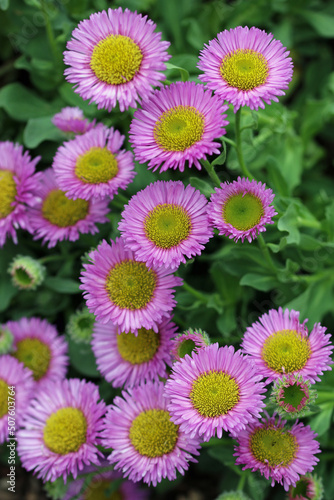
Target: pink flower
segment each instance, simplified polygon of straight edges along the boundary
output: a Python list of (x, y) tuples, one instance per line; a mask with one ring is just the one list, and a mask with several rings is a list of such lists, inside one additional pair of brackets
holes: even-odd
[(80, 108), (76, 107), (64, 107), (59, 113), (55, 114), (52, 119), (52, 123), (59, 129), (64, 132), (71, 132), (77, 134), (83, 134), (88, 131), (94, 128), (96, 122), (95, 118), (91, 123), (84, 117), (83, 112)]

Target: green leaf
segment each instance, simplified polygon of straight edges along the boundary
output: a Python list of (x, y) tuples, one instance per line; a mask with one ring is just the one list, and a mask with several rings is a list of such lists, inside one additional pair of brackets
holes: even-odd
[(34, 118), (29, 120), (24, 130), (23, 135), (23, 140), (26, 147), (31, 148), (35, 148), (41, 143), (46, 140), (56, 141), (56, 142), (64, 140), (64, 134), (54, 126), (51, 120), (53, 115), (48, 117)]
[(225, 142), (222, 143), (223, 147), (223, 152), (210, 164), (213, 166), (218, 165), (222, 165), (225, 163), (226, 159), (226, 146)]
[(44, 282), (44, 285), (48, 288), (59, 293), (74, 294), (79, 293), (81, 292), (79, 288), (79, 282), (76, 281), (68, 278), (51, 277), (47, 277)]
[(166, 65), (167, 70), (177, 70), (180, 72), (181, 80), (184, 82), (189, 80), (189, 72), (185, 69), (179, 66), (174, 65), (170, 63), (165, 63)]
[(230, 465), (235, 464), (235, 458), (233, 455), (234, 450), (232, 446), (230, 447), (223, 445), (225, 446), (216, 446), (209, 449), (208, 450), (208, 454), (225, 465), (229, 466)]
[(326, 13), (317, 12), (313, 11), (301, 11), (300, 13), (304, 18), (315, 30), (318, 34), (326, 38), (334, 38), (334, 17)]
[(8, 9), (9, 5), (9, 0), (0, 0), (0, 9), (4, 11)]
[(31, 118), (35, 118), (53, 115), (58, 110), (58, 106), (54, 106), (43, 100), (34, 93), (19, 83), (12, 83), (2, 88), (0, 92), (0, 105), (10, 116), (18, 121), (25, 122)]
[(251, 287), (257, 290), (264, 291), (269, 291), (277, 286), (277, 282), (272, 276), (262, 275), (254, 273), (247, 273), (242, 277), (240, 281), (240, 285), (246, 285)]
[(203, 180), (199, 178), (195, 177), (190, 177), (189, 181), (191, 186), (192, 186), (197, 189), (204, 195), (208, 198), (214, 193), (214, 189), (213, 188), (210, 184)]
[(328, 403), (321, 405), (322, 407), (322, 411), (312, 418), (310, 422), (310, 425), (313, 431), (317, 433), (319, 437), (320, 436), (323, 435), (329, 428), (330, 427), (333, 410), (333, 403)]
[(70, 360), (75, 369), (81, 373), (86, 376), (95, 377), (99, 377), (100, 375), (97, 369), (95, 357), (89, 344), (80, 344), (76, 343), (70, 338), (68, 338), (69, 354)]
[(14, 287), (10, 281), (3, 278), (5, 277), (1, 276), (0, 277), (0, 312), (5, 311), (9, 305), (13, 297), (18, 293), (18, 289)]
[(288, 207), (284, 215), (280, 217), (277, 226), (280, 231), (288, 231), (289, 235), (286, 240), (288, 244), (294, 244), (292, 243), (298, 244), (300, 240), (300, 235), (299, 231), (297, 227), (297, 211), (295, 206), (292, 202)]

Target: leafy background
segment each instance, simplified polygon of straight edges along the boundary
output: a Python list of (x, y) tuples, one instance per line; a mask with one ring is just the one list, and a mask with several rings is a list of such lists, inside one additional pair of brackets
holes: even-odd
[[(302, 319), (309, 318), (309, 328), (319, 321), (331, 332), (334, 328), (333, 306), (334, 302), (334, 186), (333, 169), (334, 73), (333, 64), (334, 4), (325, 0), (238, 0), (234, 1), (168, 0), (133, 0), (109, 2), (105, 0), (0, 0), (0, 139), (21, 142), (33, 157), (42, 156), (37, 169), (50, 167), (55, 151), (66, 137), (50, 123), (52, 116), (64, 106), (79, 106), (87, 116), (115, 127), (127, 136), (133, 111), (121, 113), (117, 109), (109, 113), (81, 99), (64, 80), (62, 54), (73, 29), (93, 12), (120, 6), (146, 14), (155, 21), (165, 40), (169, 40), (171, 58), (166, 75), (169, 81), (190, 79), (197, 81), (198, 53), (218, 32), (241, 25), (254, 26), (270, 32), (290, 50), (294, 63), (294, 75), (286, 97), (258, 112), (243, 109), (243, 142), (245, 159), (251, 172), (275, 191), (276, 224), (267, 227), (264, 247), (256, 242), (237, 243), (218, 236), (211, 240), (200, 257), (180, 267), (178, 272), (188, 284), (177, 291), (177, 305), (174, 318), (181, 330), (190, 326), (204, 328), (214, 341), (238, 346), (246, 327), (271, 308), (286, 307), (299, 310)], [(137, 177), (122, 196), (116, 196), (111, 203), (110, 224), (101, 225), (98, 236), (84, 235), (75, 243), (63, 242), (50, 251), (22, 230), (17, 247), (9, 240), (0, 252), (0, 323), (26, 316), (41, 316), (54, 324), (63, 333), (69, 317), (83, 303), (78, 280), (84, 255), (103, 238), (115, 238), (124, 200), (156, 179), (180, 179), (195, 186), (208, 196), (213, 190), (205, 171), (168, 172), (154, 175), (143, 165), (136, 165)], [(282, 487), (271, 488), (260, 476), (243, 472), (234, 464), (232, 439), (213, 440), (203, 447), (198, 465), (192, 465), (185, 477), (171, 483), (164, 481), (153, 490), (151, 498), (191, 498), (193, 491), (205, 500), (213, 499), (221, 491), (236, 488), (240, 479), (245, 482), (245, 490), (254, 500), (285, 499)], [(326, 500), (334, 499), (334, 477), (332, 473), (334, 453), (333, 416), (333, 375), (329, 371), (318, 385), (318, 408), (305, 419), (319, 435), (322, 452), (316, 472), (324, 478)], [(17, 253), (44, 259), (47, 270), (46, 280), (35, 292), (19, 291), (12, 285), (6, 268)], [(91, 351), (86, 347), (79, 348), (70, 342), (71, 367), (68, 375), (89, 378), (100, 385), (101, 396), (109, 403), (117, 392), (99, 377)], [(240, 173), (236, 154), (227, 143), (226, 157), (217, 162), (216, 169), (221, 181), (234, 180)], [(230, 108), (227, 138), (234, 139), (234, 114)], [(6, 450), (2, 447), (1, 462), (6, 463)]]

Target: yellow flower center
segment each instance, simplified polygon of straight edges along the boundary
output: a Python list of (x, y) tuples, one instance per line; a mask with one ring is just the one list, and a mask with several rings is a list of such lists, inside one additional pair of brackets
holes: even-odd
[(248, 193), (244, 194), (241, 193), (236, 195), (232, 195), (225, 203), (222, 209), (222, 214), (223, 220), (231, 225), (238, 230), (244, 231), (252, 228), (258, 224), (264, 214), (264, 210), (262, 202), (259, 198), (252, 194)]
[(152, 299), (157, 284), (156, 273), (152, 270), (146, 267), (145, 263), (129, 260), (125, 260), (112, 268), (107, 277), (106, 283), (106, 287), (110, 300), (119, 307), (123, 309), (137, 310), (145, 307)]
[(159, 333), (155, 333), (152, 329), (148, 330), (144, 328), (139, 328), (137, 337), (132, 333), (127, 333), (123, 332), (117, 335), (117, 344), (118, 350), (122, 358), (134, 365), (144, 363), (150, 361), (155, 356), (160, 344), (160, 337)]
[(113, 85), (117, 85), (126, 83), (132, 80), (140, 68), (143, 57), (142, 51), (136, 43), (129, 37), (121, 35), (110, 35), (95, 46), (91, 57), (90, 66), (98, 79), (106, 83)]
[(0, 379), (0, 419), (5, 415), (8, 413), (8, 397), (9, 395), (8, 390), (8, 386), (6, 382), (4, 380)]
[(16, 184), (13, 178), (13, 173), (8, 170), (0, 169), (0, 220), (6, 217), (16, 208), (12, 204), (15, 200), (17, 192)]
[(44, 442), (50, 451), (61, 455), (65, 455), (72, 452), (77, 452), (81, 446), (86, 442), (87, 424), (86, 418), (80, 409), (72, 407), (66, 407), (58, 410), (47, 419), (44, 429), (43, 436)]
[(33, 376), (35, 380), (39, 380), (47, 373), (49, 366), (51, 358), (51, 352), (49, 346), (45, 343), (35, 338), (26, 338), (17, 342), (16, 351), (12, 355), (21, 362), (28, 368), (33, 372)]
[(239, 49), (225, 56), (221, 63), (220, 72), (223, 79), (227, 82), (230, 87), (234, 87), (240, 90), (246, 91), (251, 90), (262, 85), (266, 82), (269, 72), (269, 67), (266, 58), (259, 52), (248, 49)]
[(174, 449), (178, 439), (178, 426), (171, 422), (169, 413), (164, 410), (153, 409), (142, 412), (134, 419), (130, 428), (129, 437), (134, 447), (140, 454), (151, 458), (160, 457), (171, 452)]
[(189, 235), (191, 230), (191, 221), (189, 215), (183, 207), (171, 204), (162, 204), (157, 206), (149, 212), (144, 221), (145, 229), (145, 233), (149, 240), (153, 242), (158, 248), (170, 248), (178, 245), (182, 241), (186, 239)]
[(42, 211), (43, 217), (50, 222), (50, 223), (59, 227), (67, 227), (75, 225), (79, 221), (85, 219), (89, 210), (89, 202), (85, 200), (79, 199), (73, 200), (66, 197), (63, 191), (56, 189), (50, 192), (43, 202)]
[(262, 358), (268, 367), (278, 373), (288, 373), (300, 370), (305, 366), (311, 354), (311, 349), (308, 339), (295, 330), (283, 330), (274, 333), (268, 337), (264, 343), (262, 351)]
[(211, 371), (201, 375), (194, 381), (190, 395), (191, 400), (193, 405), (202, 416), (209, 417), (215, 417), (226, 414), (237, 404), (240, 399), (239, 389), (238, 385), (232, 377), (224, 372)]
[(83, 181), (85, 183), (93, 184), (106, 183), (117, 175), (118, 169), (117, 161), (114, 155), (107, 148), (97, 147), (92, 147), (91, 149), (77, 158), (75, 169), (76, 177)]
[(256, 460), (272, 467), (280, 466), (285, 467), (289, 465), (296, 456), (296, 453), (298, 449), (298, 444), (294, 435), (289, 431), (284, 432), (282, 429), (277, 429), (273, 427), (267, 428), (257, 428), (252, 434), (250, 438), (250, 448), (252, 453)]
[(199, 141), (202, 137), (204, 130), (204, 115), (198, 111), (194, 106), (188, 106), (178, 105), (164, 112), (159, 118), (154, 127), (154, 137), (156, 142), (163, 150), (170, 151), (184, 151), (191, 146)]
[(123, 494), (119, 490), (113, 491), (110, 493), (107, 492), (113, 487), (113, 481), (104, 479), (94, 478), (85, 490), (83, 495), (84, 500), (123, 500), (124, 498)]

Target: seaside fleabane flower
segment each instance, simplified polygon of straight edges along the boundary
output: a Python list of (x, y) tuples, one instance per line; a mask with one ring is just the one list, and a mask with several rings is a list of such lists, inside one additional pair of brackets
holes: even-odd
[(104, 421), (104, 429), (102, 433), (102, 443), (105, 448), (112, 448), (112, 452), (107, 459), (115, 465), (115, 469), (122, 471), (124, 476), (135, 482), (142, 480), (146, 483), (156, 485), (164, 478), (171, 480), (176, 479), (176, 469), (182, 474), (189, 468), (189, 461), (197, 462), (192, 455), (198, 455), (200, 443), (198, 438), (192, 438), (184, 433), (178, 426), (171, 422), (167, 406), (168, 400), (163, 396), (164, 386), (162, 382), (149, 382), (140, 386), (122, 392), (122, 397), (116, 396), (113, 403), (109, 408)]
[(211, 344), (208, 334), (200, 329), (195, 329), (189, 328), (189, 329), (177, 335), (172, 341), (172, 355), (175, 361), (180, 361), (186, 354), (190, 355), (193, 351), (197, 352), (201, 349)]
[(68, 132), (76, 134), (83, 134), (94, 128), (96, 122), (95, 118), (92, 122), (85, 118), (83, 112), (80, 108), (76, 107), (65, 107), (58, 113), (54, 115), (51, 121), (58, 129), (64, 132)]
[(9, 321), (3, 326), (10, 331), (13, 336), (13, 346), (10, 354), (24, 364), (31, 371), (36, 382), (36, 389), (40, 390), (47, 389), (49, 382), (64, 379), (67, 370), (68, 360), (67, 352), (68, 348), (64, 337), (59, 335), (55, 327), (45, 320), (36, 317), (28, 318), (24, 317), (17, 321)]
[(270, 310), (259, 318), (259, 320), (246, 329), (241, 346), (244, 353), (249, 355), (256, 366), (257, 372), (267, 379), (267, 383), (279, 378), (284, 374), (300, 374), (305, 380), (309, 380), (312, 384), (320, 380), (319, 376), (326, 370), (330, 370), (332, 361), (330, 357), (333, 347), (330, 341), (331, 335), (325, 333), (327, 328), (315, 323), (310, 335), (305, 324), (307, 319), (303, 323), (299, 322), (299, 311), (284, 309), (280, 308), (277, 310)]
[(89, 256), (91, 263), (84, 264), (85, 271), (82, 272), (80, 288), (83, 290), (87, 305), (90, 311), (95, 314), (97, 321), (104, 324), (110, 321), (118, 325), (120, 332), (131, 332), (137, 334), (138, 329), (142, 328), (151, 329), (158, 332), (158, 325), (164, 317), (169, 317), (172, 310), (176, 303), (174, 296), (174, 287), (182, 285), (182, 279), (173, 275), (170, 270), (163, 267), (158, 268), (154, 266), (148, 268), (144, 262), (136, 260), (133, 252), (126, 249), (122, 238), (117, 238), (115, 242), (111, 240), (111, 246), (104, 240)]
[(110, 321), (106, 324), (95, 323), (92, 341), (92, 349), (96, 358), (96, 364), (103, 377), (115, 387), (121, 387), (124, 385), (125, 388), (136, 386), (147, 380), (157, 380), (161, 377), (167, 377), (166, 366), (172, 364), (171, 348), (172, 344), (171, 339), (174, 336), (176, 328), (175, 324), (171, 322), (170, 318), (164, 318), (162, 322), (158, 324), (158, 331), (156, 332), (152, 329), (139, 328), (136, 335), (119, 331), (118, 327)]
[(254, 27), (249, 28), (240, 26), (233, 29), (221, 31), (215, 39), (211, 40), (200, 53), (200, 60), (197, 67), (205, 73), (199, 76), (200, 80), (207, 83), (208, 88), (214, 91), (221, 99), (233, 104), (235, 113), (242, 105), (254, 110), (265, 107), (264, 103), (269, 104), (273, 101), (278, 102), (278, 96), (284, 95), (293, 74), (293, 65), (289, 53), (279, 40), (273, 39), (273, 35)]
[(0, 142), (0, 247), (4, 245), (8, 235), (17, 243), (17, 238), (16, 229), (21, 228), (33, 233), (26, 207), (35, 205), (40, 200), (36, 191), (39, 174), (35, 174), (35, 167), (40, 158), (39, 156), (32, 160), (28, 153), (23, 151), (23, 146), (8, 141)]
[(298, 480), (295, 486), (290, 486), (289, 488), (287, 500), (322, 500), (323, 498), (324, 490), (321, 478), (313, 474), (307, 473)]
[(266, 231), (265, 225), (273, 223), (272, 219), (277, 213), (271, 204), (275, 196), (270, 188), (266, 188), (265, 184), (246, 178), (238, 177), (237, 181), (222, 183), (219, 188), (215, 188), (215, 193), (212, 194), (208, 206), (208, 216), (211, 224), (218, 229), (220, 235), (225, 235), (236, 241), (246, 239), (250, 242), (257, 237), (260, 232)]
[(29, 217), (35, 234), (34, 239), (38, 239), (43, 238), (43, 244), (48, 242), (48, 248), (54, 247), (58, 241), (67, 240), (74, 241), (79, 239), (80, 233), (89, 233), (93, 234), (99, 231), (95, 223), (104, 223), (109, 220), (106, 216), (109, 211), (107, 199), (97, 200), (86, 200), (80, 199), (72, 200), (67, 197), (64, 191), (60, 190), (56, 181), (53, 169), (49, 168), (43, 172), (37, 191), (41, 200), (37, 205), (29, 210)]
[(219, 154), (220, 143), (214, 141), (226, 132), (224, 128), (228, 123), (225, 112), (228, 107), (223, 105), (222, 101), (204, 89), (203, 85), (192, 82), (177, 82), (155, 91), (152, 97), (146, 102), (142, 104), (142, 108), (136, 111), (130, 127), (130, 141), (133, 146), (136, 160), (140, 163), (148, 162), (148, 168), (153, 168), (154, 172), (160, 165), (160, 173), (170, 168), (184, 171), (186, 160), (191, 168), (193, 164), (197, 169), (201, 170), (200, 159), (206, 159), (206, 155)]
[(21, 363), (8, 354), (0, 355), (0, 445), (12, 437), (16, 437), (16, 432), (20, 425), (25, 414), (26, 408), (34, 394), (35, 384), (31, 372)]
[(278, 407), (277, 412), (281, 415), (286, 417), (288, 415), (294, 418), (298, 418), (302, 416), (310, 409), (310, 405), (314, 403), (317, 396), (316, 391), (311, 388), (311, 384), (309, 381), (305, 381), (301, 375), (291, 374), (283, 375), (283, 376), (275, 381), (270, 398), (271, 402)]
[(29, 256), (17, 255), (12, 261), (9, 266), (8, 271), (12, 278), (12, 282), (15, 286), (21, 290), (35, 290), (43, 282), (45, 275), (45, 267), (37, 260)]
[(74, 313), (70, 317), (66, 326), (66, 332), (73, 341), (79, 344), (88, 344), (91, 342), (94, 324), (95, 324), (95, 318), (94, 314), (90, 313), (85, 306), (83, 308), (79, 309)]
[(151, 184), (132, 197), (122, 212), (122, 219), (118, 226), (127, 247), (133, 251), (137, 259), (146, 262), (147, 266), (155, 265), (169, 267), (175, 270), (181, 263), (186, 263), (185, 256), (189, 258), (199, 255), (208, 241), (213, 235), (213, 231), (208, 222), (206, 197), (190, 185), (186, 186), (180, 181), (158, 181)]
[(65, 143), (59, 147), (55, 155), (52, 166), (54, 170), (59, 188), (63, 190), (68, 198), (76, 200), (78, 198), (86, 200), (108, 197), (112, 199), (119, 189), (125, 189), (135, 176), (133, 158), (133, 154), (121, 148), (125, 137), (118, 131), (100, 124), (92, 130)]
[(176, 424), (180, 425), (180, 429), (193, 437), (199, 435), (205, 442), (217, 433), (218, 438), (222, 437), (223, 430), (237, 432), (244, 428), (246, 424), (258, 418), (265, 405), (263, 401), (265, 389), (260, 376), (239, 350), (235, 352), (233, 346), (219, 348), (218, 343), (201, 348), (197, 353), (193, 351), (191, 357), (188, 355), (173, 364), (172, 372), (166, 383), (165, 394), (169, 400), (168, 409), (171, 415), (171, 420)]
[(99, 457), (103, 456), (96, 446), (100, 444), (100, 432), (103, 427), (103, 417), (106, 407), (104, 402), (100, 401), (98, 387), (93, 383), (77, 379), (67, 379), (56, 382), (49, 382), (48, 387), (38, 393), (26, 410), (22, 427), (17, 433), (17, 451), (24, 468), (37, 474), (40, 479), (53, 481), (62, 476), (65, 482), (70, 473), (75, 478), (85, 465), (93, 464), (100, 465)]
[(290, 485), (295, 486), (301, 475), (311, 472), (319, 460), (315, 455), (321, 452), (318, 442), (314, 439), (317, 435), (310, 427), (297, 422), (290, 428), (285, 427), (286, 421), (275, 415), (271, 417), (267, 416), (259, 421), (251, 423), (234, 437), (239, 445), (235, 447), (236, 465), (244, 465), (243, 470), (249, 468), (253, 471), (258, 471), (267, 479), (271, 478), (272, 487), (277, 482), (283, 485), (287, 492)]
[(64, 63), (69, 66), (64, 73), (67, 80), (75, 85), (74, 90), (84, 99), (89, 99), (97, 104), (98, 108), (105, 108), (110, 112), (118, 102), (121, 111), (136, 106), (141, 99), (146, 100), (156, 85), (166, 77), (161, 72), (166, 69), (165, 63), (170, 57), (167, 52), (170, 43), (166, 41), (161, 41), (161, 33), (154, 32), (156, 24), (140, 14), (119, 8), (92, 14), (89, 19), (82, 20), (72, 34), (72, 38), (67, 44), (67, 49), (64, 53)]

